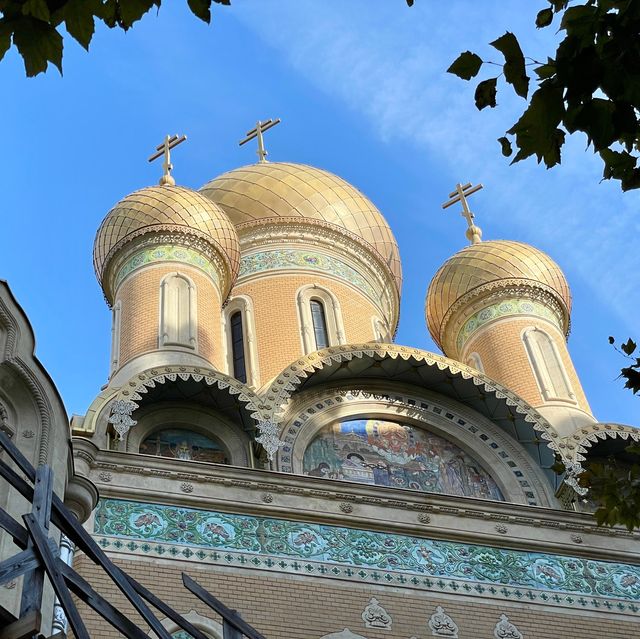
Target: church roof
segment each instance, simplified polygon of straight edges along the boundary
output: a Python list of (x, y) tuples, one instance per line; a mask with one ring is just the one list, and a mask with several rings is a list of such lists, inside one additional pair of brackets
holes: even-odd
[(278, 162), (262, 162), (232, 170), (210, 181), (199, 190), (222, 208), (242, 235), (242, 229), (260, 222), (278, 222), (281, 218), (283, 224), (289, 224), (296, 218), (339, 228), (345, 230), (375, 252), (390, 269), (399, 290), (401, 286), (401, 265), (397, 243), (389, 226), (382, 214), (371, 201), (356, 188), (341, 178), (324, 170), (301, 164)]
[(182, 231), (190, 235), (195, 235), (206, 242), (216, 250), (227, 264), (229, 271), (229, 281), (233, 282), (238, 274), (240, 251), (238, 237), (233, 226), (223, 211), (210, 200), (193, 190), (184, 187), (171, 185), (163, 185), (144, 188), (125, 197), (112, 208), (103, 221), (97, 233), (94, 245), (94, 266), (98, 277), (102, 283), (108, 263), (118, 250), (134, 239), (148, 233)]
[(566, 311), (567, 319), (571, 308), (571, 296), (569, 287), (565, 277), (559, 266), (544, 252), (527, 244), (504, 240), (491, 240), (470, 245), (457, 252), (443, 264), (431, 281), (427, 295), (426, 310), (428, 328), (436, 343), (441, 344), (443, 338), (441, 334), (445, 317), (457, 301), (470, 294), (479, 293), (486, 286), (500, 286), (527, 285), (545, 290), (553, 294)]

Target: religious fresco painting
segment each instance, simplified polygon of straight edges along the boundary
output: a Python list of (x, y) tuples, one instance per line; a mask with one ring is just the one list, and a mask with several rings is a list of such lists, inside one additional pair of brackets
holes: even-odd
[(143, 441), (140, 446), (139, 453), (185, 460), (200, 461), (225, 464), (229, 463), (227, 452), (215, 441), (198, 433), (183, 429), (165, 429), (154, 433)]
[(307, 448), (303, 461), (303, 471), (305, 475), (346, 480), (369, 484), (504, 501), (504, 497), (496, 483), (477, 461), (460, 448), (449, 441), (428, 431), (405, 424), (374, 419), (361, 419), (338, 422), (324, 427)]

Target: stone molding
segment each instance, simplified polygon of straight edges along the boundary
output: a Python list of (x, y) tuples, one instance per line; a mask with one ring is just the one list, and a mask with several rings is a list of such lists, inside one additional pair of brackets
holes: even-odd
[(432, 336), (445, 353), (452, 357), (456, 357), (457, 337), (463, 325), (473, 313), (480, 311), (485, 307), (509, 298), (523, 298), (547, 306), (560, 323), (561, 331), (566, 337), (570, 333), (570, 313), (564, 303), (555, 290), (544, 284), (522, 279), (514, 278), (500, 280), (482, 285), (470, 291), (455, 302), (444, 315), (438, 334)]
[[(311, 520), (374, 530), (425, 535), (422, 515), (429, 516), (429, 534), (431, 538), (454, 539), (474, 543), (489, 543), (496, 546), (561, 553), (569, 547), (574, 555), (625, 562), (640, 539), (640, 532), (629, 532), (622, 528), (599, 528), (590, 514), (540, 507), (536, 508), (509, 502), (498, 502), (362, 484), (339, 480), (330, 480), (276, 472), (156, 457), (151, 468), (148, 457), (115, 451), (99, 450), (92, 445), (86, 455), (87, 473), (105, 498), (132, 499), (155, 503), (161, 497), (181, 506), (272, 516), (283, 515), (290, 518), (292, 512), (302, 512)], [(195, 486), (192, 494), (186, 495), (179, 487), (185, 481)], [(577, 547), (570, 539), (570, 534), (581, 534), (584, 542)], [(509, 524), (508, 535), (495, 530), (496, 524)], [(354, 505), (350, 513), (339, 505), (343, 503)], [(101, 478), (100, 473), (110, 473), (109, 482)], [(79, 457), (79, 448), (74, 444), (74, 454)], [(78, 437), (77, 443), (88, 441)]]
[(445, 611), (442, 606), (437, 606), (435, 611), (428, 621), (428, 626), (433, 636), (446, 637), (450, 637), (453, 639), (458, 639), (458, 626), (453, 620)]
[(562, 317), (554, 313), (548, 305), (535, 301), (514, 297), (504, 298), (504, 299), (485, 304), (480, 310), (476, 311), (464, 321), (457, 334), (456, 343), (456, 353), (462, 353), (465, 345), (481, 328), (499, 319), (518, 316), (533, 316), (554, 323), (558, 329), (562, 332)]
[(366, 628), (381, 629), (391, 629), (392, 625), (392, 617), (380, 604), (376, 597), (371, 597), (361, 616)]
[(400, 283), (395, 277), (386, 261), (374, 247), (357, 235), (341, 227), (336, 227), (324, 221), (295, 218), (278, 218), (277, 222), (270, 220), (251, 221), (239, 224), (236, 228), (239, 233), (243, 256), (256, 252), (263, 251), (268, 247), (275, 249), (279, 247), (308, 249), (309, 246), (317, 248), (339, 259), (361, 274), (365, 273), (371, 277), (370, 282), (376, 291), (376, 298), (371, 300), (388, 320), (394, 334), (396, 330), (399, 318), (400, 290)]
[(234, 282), (234, 274), (232, 274), (224, 251), (216, 241), (206, 234), (194, 229), (187, 229), (169, 224), (143, 228), (128, 235), (113, 246), (105, 258), (104, 262), (105, 266), (102, 275), (98, 274), (98, 278), (101, 283), (107, 304), (111, 309), (114, 299), (116, 277), (125, 263), (138, 252), (146, 248), (167, 245), (175, 245), (188, 249), (194, 250), (200, 253), (213, 263), (221, 279), (217, 285), (221, 292), (221, 298), (225, 298)]

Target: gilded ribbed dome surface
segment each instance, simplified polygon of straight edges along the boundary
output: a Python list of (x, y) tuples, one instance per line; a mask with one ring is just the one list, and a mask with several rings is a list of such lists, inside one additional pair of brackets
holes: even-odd
[(214, 247), (228, 264), (230, 280), (235, 280), (239, 267), (240, 247), (237, 233), (233, 225), (223, 211), (214, 203), (196, 191), (184, 187), (164, 185), (144, 188), (125, 197), (112, 208), (103, 221), (97, 233), (94, 245), (94, 266), (99, 279), (102, 280), (107, 263), (115, 252), (131, 240), (147, 233), (185, 230), (200, 237)]
[(280, 218), (298, 218), (311, 220), (347, 230), (362, 242), (373, 248), (390, 268), (399, 290), (401, 286), (401, 265), (397, 243), (389, 226), (381, 213), (370, 200), (357, 189), (341, 178), (326, 171), (306, 165), (277, 162), (266, 162), (246, 166), (228, 172), (212, 180), (199, 190), (222, 208), (242, 234), (242, 224)]
[(555, 294), (569, 314), (571, 307), (571, 295), (567, 281), (559, 266), (545, 253), (527, 244), (513, 241), (493, 240), (470, 245), (459, 251), (443, 264), (430, 283), (427, 297), (426, 308), (428, 328), (435, 340), (439, 343), (442, 322), (450, 308), (461, 298), (479, 287), (504, 280), (505, 286), (509, 285), (509, 280), (518, 280), (522, 283), (540, 286)]

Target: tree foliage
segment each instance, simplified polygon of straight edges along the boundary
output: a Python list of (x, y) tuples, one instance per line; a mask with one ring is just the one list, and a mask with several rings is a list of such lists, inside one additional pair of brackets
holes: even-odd
[(595, 517), (598, 525), (614, 526), (619, 524), (623, 525), (630, 531), (636, 528), (640, 528), (640, 446), (632, 445), (625, 448), (627, 459), (623, 461), (613, 456), (603, 459), (596, 459), (585, 462), (585, 472), (580, 475), (579, 482), (582, 486), (588, 488), (590, 500), (596, 505)]
[(621, 369), (620, 376), (625, 380), (625, 388), (630, 389), (635, 396), (640, 390), (640, 357), (634, 356), (638, 345), (630, 338), (618, 348), (616, 345), (614, 337), (609, 337), (609, 343), (615, 347), (630, 363)]
[[(515, 34), (508, 32), (489, 44), (503, 56), (499, 64), (484, 60), (478, 55), (469, 51), (462, 53), (447, 71), (467, 81), (477, 76), (481, 69), (503, 68), (500, 75), (480, 81), (475, 92), (475, 105), (480, 110), (497, 105), (498, 80), (502, 79), (519, 96), (529, 102), (519, 119), (498, 141), (505, 156), (510, 157), (516, 148), (512, 163), (534, 156), (549, 168), (561, 163), (561, 151), (567, 134), (582, 132), (604, 164), (603, 179), (619, 180), (622, 190), (640, 188), (640, 168), (638, 164), (640, 149), (640, 4), (637, 0), (588, 0), (577, 3), (570, 0), (548, 0), (550, 6), (538, 12), (535, 22), (537, 28), (545, 28), (555, 25), (564, 36), (553, 56), (542, 62), (525, 58)], [(530, 96), (532, 78), (537, 86)], [(535, 79), (528, 74), (532, 68)]]
[[(127, 30), (153, 8), (160, 10), (161, 0), (0, 0), (0, 61), (13, 44), (23, 59), (27, 76), (34, 76), (47, 70), (49, 64), (54, 64), (62, 74), (63, 40), (61, 28), (87, 50), (94, 34), (96, 21), (104, 23), (107, 27)], [(208, 24), (211, 19), (211, 4), (229, 5), (231, 0), (186, 0), (193, 14)]]

